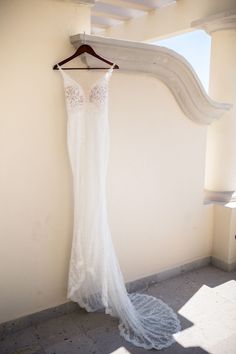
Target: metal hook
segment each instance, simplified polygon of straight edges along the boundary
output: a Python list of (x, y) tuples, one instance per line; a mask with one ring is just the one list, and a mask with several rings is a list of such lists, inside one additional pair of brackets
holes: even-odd
[(84, 44), (86, 44), (85, 34), (85, 30), (83, 33), (83, 37), (82, 42)]

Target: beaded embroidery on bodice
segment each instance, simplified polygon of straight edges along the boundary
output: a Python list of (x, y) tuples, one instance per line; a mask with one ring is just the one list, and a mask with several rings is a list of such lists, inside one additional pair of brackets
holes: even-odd
[(85, 92), (81, 85), (75, 80), (68, 75), (59, 67), (59, 71), (60, 70), (64, 79), (64, 84), (65, 94), (67, 105), (68, 111), (76, 111), (77, 108), (84, 108), (85, 105), (90, 103), (95, 105), (99, 108), (103, 108), (100, 106), (104, 105), (107, 99), (108, 89), (107, 84), (113, 70), (113, 67), (110, 68), (103, 77), (99, 79), (92, 85), (87, 94)]

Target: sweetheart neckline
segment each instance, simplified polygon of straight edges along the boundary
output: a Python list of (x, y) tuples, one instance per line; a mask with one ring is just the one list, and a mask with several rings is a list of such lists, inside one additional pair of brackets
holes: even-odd
[(114, 65), (105, 72), (105, 74), (90, 85), (89, 86), (87, 94), (85, 94), (85, 91), (82, 85), (75, 79), (68, 74), (64, 72), (62, 68), (58, 65), (59, 70), (63, 78), (69, 80), (70, 81), (77, 86), (78, 86), (82, 93), (84, 97), (89, 96), (94, 88), (102, 81), (108, 79), (110, 79), (109, 78), (113, 71)]

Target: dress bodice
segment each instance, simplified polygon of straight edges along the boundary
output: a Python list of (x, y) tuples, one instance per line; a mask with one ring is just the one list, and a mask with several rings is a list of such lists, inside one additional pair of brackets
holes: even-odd
[(82, 85), (76, 80), (67, 74), (59, 67), (61, 73), (64, 81), (64, 85), (65, 95), (67, 106), (68, 112), (69, 114), (74, 113), (88, 109), (93, 107), (99, 110), (103, 109), (106, 103), (108, 95), (108, 83), (111, 76), (113, 70), (113, 66), (107, 70), (105, 74), (97, 80), (85, 90)]

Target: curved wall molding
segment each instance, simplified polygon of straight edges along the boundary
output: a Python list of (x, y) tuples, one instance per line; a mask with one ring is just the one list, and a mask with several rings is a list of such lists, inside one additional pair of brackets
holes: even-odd
[[(220, 118), (226, 110), (231, 109), (232, 105), (227, 103), (223, 103), (212, 100), (207, 94), (197, 76), (192, 68), (184, 58), (175, 52), (165, 48), (150, 44), (126, 41), (88, 35), (78, 34), (70, 38), (72, 43), (76, 48), (81, 45), (84, 41), (93, 47), (97, 53), (110, 60), (118, 64), (122, 71), (135, 72), (151, 75), (162, 81), (170, 90), (174, 96), (178, 104), (187, 117), (196, 123), (205, 124), (210, 124)], [(88, 66), (100, 66), (101, 64), (98, 60), (88, 55), (86, 59)]]

